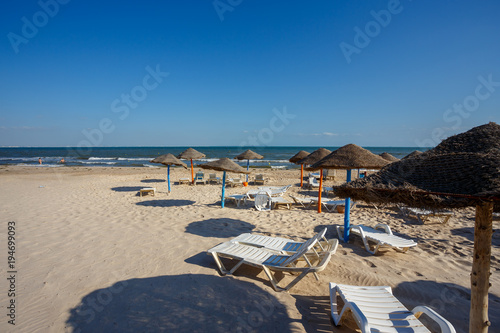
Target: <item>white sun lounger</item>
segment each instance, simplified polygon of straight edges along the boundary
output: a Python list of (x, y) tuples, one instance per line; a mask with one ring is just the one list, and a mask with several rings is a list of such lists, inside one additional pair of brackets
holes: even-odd
[(285, 205), (289, 210), (293, 204), (281, 196), (273, 197), (269, 191), (259, 191), (255, 197), (255, 208), (260, 211), (267, 211), (273, 209), (277, 209), (281, 205)]
[[(417, 243), (411, 240), (400, 237), (393, 234), (388, 225), (384, 224), (378, 224), (373, 228), (361, 225), (350, 227), (350, 232), (361, 237), (363, 241), (366, 250), (372, 254), (376, 254), (380, 248), (386, 247), (393, 248), (400, 252), (406, 252), (409, 248), (417, 245)], [(336, 228), (339, 239), (342, 239), (344, 226), (337, 226)], [(375, 243), (375, 247), (372, 251), (369, 242)], [(376, 230), (381, 229), (383, 230)]]
[(242, 202), (246, 204), (246, 202), (247, 196), (244, 194), (234, 194), (236, 195), (231, 195), (225, 196), (225, 200), (229, 200), (234, 202), (238, 208)]
[[(393, 296), (390, 286), (361, 286), (339, 285), (331, 282), (329, 286), (330, 292), (330, 298), (331, 314), (334, 322), (337, 326), (341, 324), (345, 314), (351, 312), (356, 323), (363, 333), (388, 332), (414, 332), (419, 333), (430, 332), (418, 319), (421, 314), (425, 314), (439, 324), (442, 333), (454, 333), (456, 332), (452, 324), (436, 312), (430, 308), (425, 306), (417, 306), (411, 312)], [(344, 304), (342, 309), (338, 309), (337, 295), (341, 298)]]
[[(271, 250), (278, 251), (284, 254), (290, 253), (294, 253), (301, 250), (302, 247), (305, 246), (306, 242), (298, 242), (285, 238), (277, 237), (273, 237), (262, 235), (248, 233), (244, 233), (232, 239), (231, 241), (246, 245), (248, 245), (265, 248)], [(312, 248), (316, 255), (319, 256), (318, 252), (324, 252), (329, 251), (335, 253), (338, 243), (338, 239), (326, 240), (325, 235), (328, 228), (325, 228), (314, 236), (318, 238), (317, 246)]]
[[(317, 235), (307, 241), (298, 252), (290, 255), (281, 254), (279, 252), (253, 246), (238, 243), (230, 241), (220, 244), (208, 250), (208, 253), (212, 255), (222, 275), (228, 274), (232, 274), (243, 264), (254, 266), (264, 270), (272, 285), (276, 291), (285, 291), (291, 288), (309, 273), (313, 273), (317, 280), (319, 279), (316, 273), (322, 271), (328, 263), (332, 254), (331, 252), (324, 252), (320, 253), (320, 258), (312, 258), (319, 263), (313, 266), (307, 254), (316, 244), (318, 240)], [(289, 284), (284, 287), (278, 286), (278, 282), (272, 273), (273, 271), (293, 273), (301, 273), (295, 277)], [(221, 257), (238, 260), (237, 264), (228, 270), (221, 261)], [(303, 261), (306, 263), (306, 267), (300, 267), (296, 264)]]
[(439, 210), (435, 211), (424, 209), (410, 207), (404, 206), (398, 206), (401, 211), (405, 217), (407, 217), (412, 214), (415, 215), (420, 223), (423, 223), (431, 217), (435, 217), (443, 224), (447, 223), (450, 217), (453, 216), (453, 212), (448, 210)]

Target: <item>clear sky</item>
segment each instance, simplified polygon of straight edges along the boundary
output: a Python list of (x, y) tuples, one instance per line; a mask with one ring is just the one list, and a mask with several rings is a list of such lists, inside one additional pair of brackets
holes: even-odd
[(490, 121), (500, 123), (500, 0), (468, 1), (395, 0), (387, 1), (336, 0), (324, 1), (201, 0), (163, 1), (127, 1), (27, 0), (23, 1), (2, 1), (0, 5), (0, 146), (116, 146), (287, 145), (340, 146), (350, 143), (366, 146), (433, 146), (444, 138)]

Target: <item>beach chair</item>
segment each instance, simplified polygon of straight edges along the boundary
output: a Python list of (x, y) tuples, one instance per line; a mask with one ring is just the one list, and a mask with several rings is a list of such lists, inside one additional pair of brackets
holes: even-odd
[(216, 184), (220, 184), (221, 182), (221, 178), (216, 176), (216, 174), (215, 173), (211, 173), (210, 175), (209, 173), (209, 178), (207, 179), (207, 183), (211, 184), (211, 183), (215, 182)]
[(255, 174), (254, 180), (254, 184), (260, 184), (264, 185), (267, 181), (269, 179), (265, 178), (264, 178), (263, 174), (257, 174), (256, 176)]
[[(418, 318), (424, 314), (439, 324), (442, 333), (456, 333), (452, 324), (432, 309), (426, 306), (417, 306), (410, 312), (398, 299), (393, 296), (391, 287), (387, 286), (354, 286), (329, 283), (331, 315), (336, 326), (341, 325), (347, 314), (351, 313), (354, 320), (362, 333), (389, 332), (430, 332)], [(337, 301), (341, 298), (342, 302)]]
[(311, 177), (313, 176), (309, 177), (308, 182), (307, 184), (309, 189), (312, 189), (319, 188), (319, 184), (320, 185), (316, 177)]
[(247, 197), (245, 194), (236, 194), (234, 195), (229, 195), (224, 198), (226, 200), (227, 200), (231, 201), (235, 203), (238, 208), (242, 202), (246, 205), (246, 201)]
[[(244, 233), (232, 239), (231, 242), (236, 242), (245, 245), (250, 245), (280, 252), (283, 254), (291, 254), (300, 251), (307, 242), (298, 242), (285, 238), (277, 237), (273, 237), (262, 235), (248, 233)], [(327, 240), (325, 236), (327, 228), (324, 228), (314, 236), (318, 238), (317, 246), (313, 247), (314, 254), (318, 257), (320, 252), (331, 252), (334, 254), (338, 245), (338, 240), (336, 239)]]
[(242, 182), (241, 178), (231, 178), (226, 180), (226, 186), (232, 187), (239, 186), (243, 186), (243, 180)]
[(179, 185), (181, 185), (183, 183), (189, 184), (191, 183), (191, 179), (190, 178), (184, 177), (185, 178), (180, 178), (178, 181)]
[[(299, 205), (305, 208), (310, 208), (313, 203), (315, 203), (315, 202), (313, 197), (300, 197), (290, 194), (288, 195), (291, 197), (295, 204)], [(316, 202), (317, 204), (317, 201)]]
[(432, 217), (436, 217), (439, 222), (446, 224), (450, 218), (453, 214), (453, 212), (449, 210), (437, 210), (433, 211), (425, 209), (415, 208), (406, 206), (398, 205), (398, 207), (404, 216), (408, 217), (412, 215), (416, 216), (419, 222), (423, 224), (427, 220)]
[[(345, 204), (345, 200), (330, 200), (326, 199), (321, 201), (322, 206), (329, 212), (332, 212), (337, 211), (337, 206), (340, 206)], [(351, 209), (354, 205), (354, 202), (351, 203)]]
[(141, 188), (139, 192), (141, 198), (144, 195), (142, 194), (147, 194), (151, 193), (153, 197), (154, 195), (155, 197), (156, 189), (157, 188)]
[[(212, 255), (222, 275), (233, 274), (242, 264), (253, 266), (264, 270), (272, 285), (275, 291), (286, 291), (291, 288), (309, 273), (313, 273), (316, 279), (319, 280), (317, 273), (323, 270), (330, 260), (332, 253), (327, 251), (320, 253), (319, 259), (306, 255), (318, 242), (318, 236), (314, 237), (305, 242), (299, 251), (289, 255), (263, 248), (238, 243), (230, 241), (220, 244), (208, 250), (208, 253)], [(273, 272), (300, 274), (288, 284), (280, 288)], [(229, 271), (223, 264), (221, 258), (228, 258), (238, 261)], [(305, 262), (305, 266), (300, 266), (297, 264)]]
[(255, 197), (255, 208), (260, 211), (267, 211), (273, 209), (278, 209), (279, 206), (286, 206), (288, 210), (291, 208), (292, 202), (291, 202), (280, 196), (273, 197), (269, 191), (259, 191)]
[(206, 184), (206, 180), (204, 178), (204, 173), (202, 172), (198, 172), (195, 174), (194, 181), (194, 185), (197, 185), (199, 183)]
[[(382, 248), (393, 248), (397, 251), (402, 252), (407, 252), (409, 248), (417, 245), (417, 243), (412, 240), (407, 239), (394, 235), (388, 225), (384, 224), (378, 224), (373, 228), (361, 225), (350, 227), (350, 232), (361, 237), (363, 241), (366, 250), (371, 254), (375, 254)], [(339, 239), (343, 239), (343, 226), (337, 226), (336, 228)], [(371, 250), (370, 242), (376, 243), (375, 244), (374, 250)], [(381, 229), (383, 230), (376, 230)]]
[(335, 180), (336, 172), (336, 170), (334, 169), (328, 170), (330, 169), (327, 169), (323, 170), (323, 179), (326, 180)]

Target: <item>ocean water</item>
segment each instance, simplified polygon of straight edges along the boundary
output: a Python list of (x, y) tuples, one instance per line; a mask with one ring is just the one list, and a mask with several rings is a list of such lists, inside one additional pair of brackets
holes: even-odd
[[(170, 153), (177, 156), (189, 147), (96, 147), (83, 149), (66, 147), (53, 148), (33, 147), (9, 147), (0, 149), (0, 165), (15, 165), (45, 167), (81, 166), (90, 167), (158, 167), (162, 165), (149, 162), (154, 158), (163, 154)], [(300, 150), (304, 150), (310, 153), (321, 147), (293, 147), (289, 146), (283, 147), (257, 147), (243, 148), (238, 146), (228, 147), (191, 147), (207, 156), (201, 160), (193, 160), (194, 165), (200, 164), (226, 157), (232, 159), (247, 149), (251, 150), (263, 156), (263, 160), (250, 160), (251, 167), (262, 167), (279, 166), (285, 168), (297, 168), (296, 164), (291, 164), (288, 160)], [(386, 152), (396, 157), (401, 158), (416, 150), (423, 150), (419, 147), (364, 147), (377, 155)], [(245, 167), (247, 161), (235, 161)], [(323, 147), (332, 151), (340, 147)], [(65, 164), (58, 163), (63, 157)], [(42, 166), (38, 162), (38, 158), (42, 159)]]

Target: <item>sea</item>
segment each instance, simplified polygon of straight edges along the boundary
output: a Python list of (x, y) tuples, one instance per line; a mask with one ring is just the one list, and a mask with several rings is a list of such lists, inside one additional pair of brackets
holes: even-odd
[[(0, 147), (0, 165), (10, 165), (42, 167), (162, 167), (161, 165), (149, 162), (154, 158), (164, 154), (170, 153), (177, 156), (190, 147), (94, 147), (90, 148), (64, 147)], [(249, 149), (263, 156), (262, 160), (250, 160), (250, 167), (290, 169), (299, 167), (288, 160), (302, 149), (310, 153), (321, 147), (280, 146), (245, 147), (235, 146), (219, 146), (215, 147), (201, 146), (199, 147), (191, 147), (207, 156), (198, 160), (193, 160), (194, 165), (200, 164), (226, 157), (231, 159)], [(386, 152), (400, 159), (416, 150), (425, 151), (420, 147), (363, 147), (375, 154)], [(247, 161), (234, 161), (245, 167)], [(332, 151), (341, 147), (322, 147)], [(39, 165), (39, 157), (43, 162)], [(60, 163), (61, 159), (64, 159), (64, 163)]]

